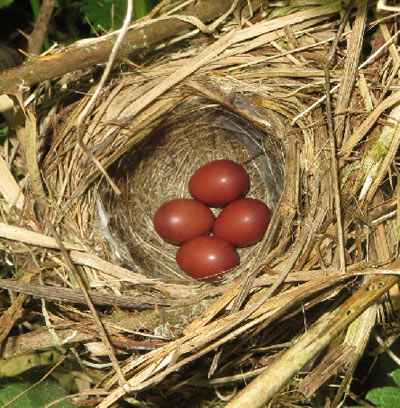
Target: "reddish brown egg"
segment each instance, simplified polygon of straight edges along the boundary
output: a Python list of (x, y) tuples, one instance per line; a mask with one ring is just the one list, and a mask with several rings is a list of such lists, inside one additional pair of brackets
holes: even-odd
[(154, 227), (158, 234), (166, 241), (172, 244), (178, 245), (184, 242), (199, 236), (207, 234), (211, 231), (215, 219), (210, 209), (203, 204), (195, 200), (189, 199), (176, 199), (163, 204), (157, 211), (154, 217)]
[(270, 221), (271, 215), (269, 208), (261, 201), (255, 199), (248, 198), (235, 201), (224, 208), (216, 219), (213, 230), (214, 235), (227, 241), (238, 247), (246, 247), (254, 244), (262, 239), (266, 231)]
[(238, 254), (232, 244), (220, 238), (209, 236), (202, 236), (184, 243), (178, 251), (176, 257), (177, 262), (180, 268), (190, 276), (196, 279), (211, 279), (217, 276), (239, 264), (240, 259)]
[(192, 196), (198, 200), (212, 207), (222, 207), (236, 199), (245, 196), (249, 190), (250, 186), (250, 179), (248, 174), (242, 166), (230, 160), (215, 160), (201, 167), (194, 173), (189, 182), (189, 191)]

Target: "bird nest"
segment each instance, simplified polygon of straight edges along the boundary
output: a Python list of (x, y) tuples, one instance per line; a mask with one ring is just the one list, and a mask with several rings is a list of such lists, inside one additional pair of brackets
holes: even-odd
[[(397, 94), (385, 96), (396, 73), (396, 53), (377, 52), (374, 42), (369, 63), (354, 70), (353, 61), (359, 62), (367, 15), (362, 1), (350, 17), (351, 32), (340, 32), (340, 5), (302, 7), (282, 18), (272, 11), (266, 19), (242, 30), (231, 30), (233, 22), (227, 23), (221, 38), (208, 44), (191, 42), (183, 52), (161, 51), (147, 58), (142, 67), (117, 73), (102, 91), (92, 114), (84, 121), (81, 141), (75, 123), (94, 90), (79, 98), (63, 98), (51, 127), (42, 132), (40, 168), (43, 184), (27, 160), (30, 185), (24, 189), (25, 210), (13, 213), (6, 202), (1, 215), (7, 224), (19, 224), (20, 228), (3, 225), (4, 251), (13, 254), (17, 267), (40, 268), (43, 285), (2, 282), (4, 287), (60, 302), (42, 306), (52, 333), (44, 333), (36, 322), (29, 333), (16, 335), (5, 345), (5, 357), (58, 346), (60, 339), (75, 346), (75, 358), (94, 364), (107, 362), (111, 345), (119, 357), (122, 371), (109, 370), (96, 384), (105, 397), (83, 397), (86, 402), (107, 408), (120, 399), (145, 406), (188, 406), (196, 395), (196, 406), (216, 406), (234, 395), (229, 408), (260, 407), (269, 402), (275, 407), (307, 402), (310, 398), (330, 398), (333, 405), (342, 399), (374, 326), (383, 315), (377, 304), (391, 288), (391, 309), (396, 303), (397, 264), (392, 262), (397, 246), (395, 212), (397, 206), (396, 179), (386, 180), (398, 156)], [(175, 264), (176, 248), (162, 241), (153, 230), (152, 218), (158, 206), (169, 199), (188, 197), (187, 183), (196, 168), (213, 159), (232, 159), (242, 164), (250, 174), (252, 184), (249, 196), (264, 200), (274, 211), (265, 239), (251, 248), (241, 249), (241, 264), (218, 282), (199, 282), (184, 275)], [(74, 308), (66, 303), (87, 304), (72, 273), (73, 265), (81, 271), (93, 303), (97, 305), (112, 344), (99, 343), (99, 333), (83, 306)], [(338, 63), (325, 66), (334, 38)], [(337, 392), (323, 386), (336, 382), (340, 372), (346, 378)], [(387, 22), (381, 35), (389, 45), (391, 24)], [(393, 109), (383, 122), (378, 120), (387, 109)], [(33, 148), (23, 143), (26, 158)], [(237, 383), (245, 389), (236, 396)]]

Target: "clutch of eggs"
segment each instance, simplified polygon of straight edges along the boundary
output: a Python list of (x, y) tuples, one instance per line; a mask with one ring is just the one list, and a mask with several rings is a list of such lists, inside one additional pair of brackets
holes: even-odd
[[(230, 160), (216, 160), (206, 164), (195, 171), (189, 182), (189, 191), (194, 199), (176, 199), (162, 204), (154, 216), (154, 227), (157, 233), (167, 242), (174, 245), (181, 245), (176, 256), (177, 263), (184, 272), (195, 279), (212, 280), (241, 263), (240, 258), (236, 248), (248, 247), (257, 243), (263, 238), (270, 222), (271, 214), (269, 208), (260, 200), (245, 197), (250, 188), (250, 177), (246, 171), (241, 165)], [(223, 208), (216, 219), (209, 207)]]

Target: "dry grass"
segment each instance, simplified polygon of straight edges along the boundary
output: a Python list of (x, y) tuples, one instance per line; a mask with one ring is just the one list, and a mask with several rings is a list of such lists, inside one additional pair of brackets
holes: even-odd
[[(25, 202), (24, 212), (10, 212), (6, 196), (1, 209), (3, 248), (13, 255), (18, 268), (27, 270), (20, 292), (45, 297), (34, 284), (29, 292), (25, 286), (39, 275), (46, 285), (77, 286), (46, 222), (54, 223), (74, 264), (81, 268), (91, 289), (107, 294), (107, 303), (122, 295), (138, 298), (137, 311), (110, 309), (102, 316), (133, 394), (129, 397), (112, 370), (97, 368), (107, 376), (95, 383), (109, 394), (102, 400), (92, 400), (100, 408), (108, 408), (121, 398), (136, 398), (144, 406), (166, 406), (170, 401), (201, 406), (223, 406), (232, 395), (228, 408), (306, 406), (328, 398), (333, 408), (345, 397), (359, 359), (378, 320), (379, 305), (390, 289), (393, 308), (399, 308), (398, 275), (398, 201), (398, 83), (397, 18), (372, 14), (375, 6), (360, 0), (346, 22), (341, 19), (341, 6), (337, 3), (267, 8), (263, 20), (257, 10), (254, 18), (239, 29), (236, 20), (227, 18), (217, 40), (200, 34), (189, 41), (182, 39), (145, 59), (142, 66), (115, 73), (84, 126), (84, 143), (117, 184), (121, 194), (115, 194), (88, 157), (78, 148), (75, 122), (90, 97), (84, 96), (72, 103), (62, 100), (54, 122), (51, 144), (39, 166), (45, 186), (38, 186), (37, 168), (31, 163), (25, 182), (20, 185)], [(263, 199), (275, 209), (266, 239), (250, 249), (241, 251), (242, 265), (217, 284), (197, 282), (184, 277), (173, 262), (176, 248), (164, 244), (152, 230), (151, 216), (163, 200), (187, 196), (187, 182), (194, 169), (213, 158), (231, 158), (243, 163), (252, 176), (251, 196)], [(56, 336), (67, 336), (64, 347), (75, 343), (80, 358), (96, 364), (106, 362), (109, 354), (99, 341), (92, 316), (82, 307), (46, 302), (42, 309), (52, 333), (44, 335), (40, 321), (31, 325), (31, 333), (8, 337), (5, 350), (36, 350), (57, 345)], [(20, 294), (0, 320), (0, 337), (6, 339), (25, 300)], [(46, 194), (45, 216), (35, 213), (33, 203), (44, 190)], [(344, 379), (338, 388), (323, 387), (340, 374)], [(25, 158), (32, 158), (39, 145), (25, 140), (30, 145)], [(30, 139), (38, 137), (32, 130), (33, 117), (26, 118)], [(157, 12), (164, 13), (172, 4), (167, 1)], [(21, 168), (21, 154), (16, 155), (14, 165)], [(10, 172), (2, 171), (10, 186)]]

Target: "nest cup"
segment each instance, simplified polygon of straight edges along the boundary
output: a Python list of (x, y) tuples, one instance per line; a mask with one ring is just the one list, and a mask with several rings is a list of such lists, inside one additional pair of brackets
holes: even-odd
[[(250, 175), (251, 187), (247, 197), (256, 198), (266, 203), (273, 211), (276, 207), (283, 188), (284, 157), (282, 148), (276, 134), (267, 135), (236, 115), (216, 105), (211, 105), (201, 98), (193, 98), (179, 106), (157, 127), (141, 145), (125, 155), (111, 169), (110, 174), (121, 191), (122, 195), (115, 195), (105, 181), (100, 188), (100, 195), (110, 218), (111, 239), (123, 248), (119, 253), (126, 253), (122, 262), (149, 277), (160, 279), (166, 282), (195, 282), (180, 270), (175, 259), (178, 248), (165, 242), (154, 230), (153, 221), (154, 214), (163, 203), (176, 198), (190, 198), (188, 187), (189, 179), (198, 168), (210, 161), (220, 159), (228, 159), (240, 163)], [(268, 232), (261, 241), (253, 246), (239, 250), (241, 260), (240, 265), (222, 276), (225, 280), (238, 275), (249, 269), (255, 269), (263, 263), (263, 255), (268, 236)], [(219, 209), (213, 209), (215, 215), (219, 214)]]

